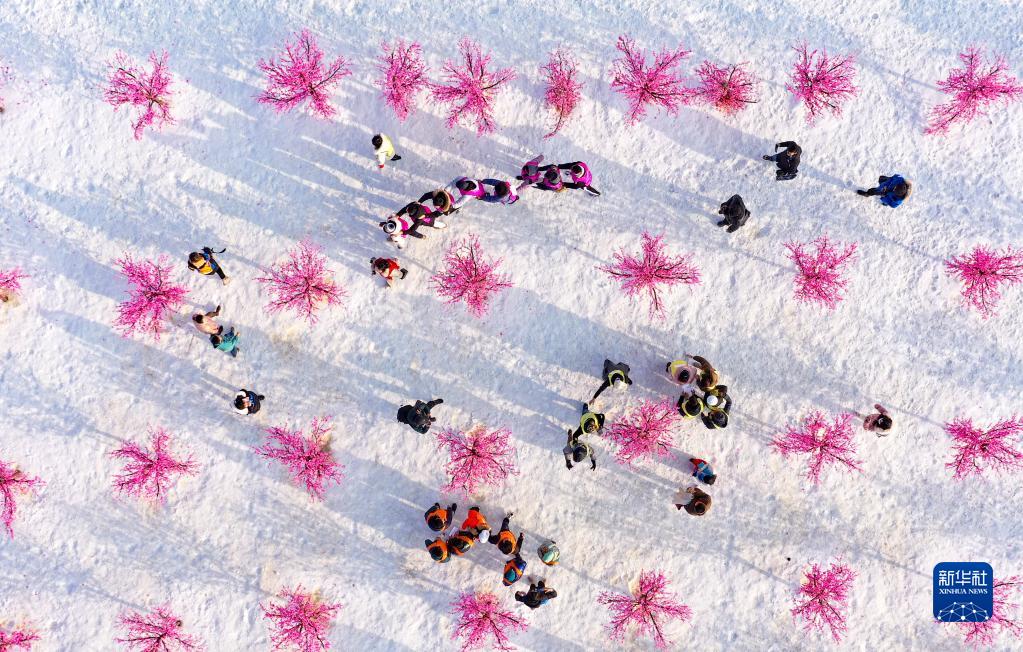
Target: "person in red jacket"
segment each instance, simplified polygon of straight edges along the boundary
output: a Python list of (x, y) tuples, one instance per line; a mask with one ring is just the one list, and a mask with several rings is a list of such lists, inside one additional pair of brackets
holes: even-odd
[(371, 267), (371, 274), (380, 276), (386, 281), (386, 287), (391, 287), (395, 281), (394, 276), (395, 272), (400, 273), (399, 279), (404, 279), (408, 273), (406, 269), (401, 268), (397, 260), (388, 258), (374, 258), (370, 259)]
[(469, 509), (468, 515), (461, 525), (461, 530), (468, 532), (481, 541), (488, 541), (490, 537), (490, 527), (481, 512), (478, 506), (474, 506)]

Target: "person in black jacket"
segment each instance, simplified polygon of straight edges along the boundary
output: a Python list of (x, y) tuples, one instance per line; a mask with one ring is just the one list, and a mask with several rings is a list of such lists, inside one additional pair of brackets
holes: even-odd
[(443, 399), (436, 399), (425, 403), (420, 400), (416, 401), (415, 405), (405, 405), (400, 408), (397, 413), (397, 420), (408, 425), (414, 430), (422, 434), (426, 434), (437, 417), (430, 416), (432, 408), (439, 404), (443, 403)]
[[(776, 144), (775, 149), (776, 153), (773, 155), (763, 155), (764, 160), (776, 162), (778, 169), (776, 175), (776, 180), (791, 180), (797, 176), (798, 169), (802, 149), (793, 141), (785, 141)], [(785, 147), (785, 150), (777, 153), (778, 147)]]
[(732, 233), (745, 224), (751, 214), (746, 208), (740, 195), (736, 194), (721, 204), (718, 213), (725, 218), (717, 223), (717, 226), (727, 226), (727, 232)]
[(602, 392), (620, 382), (630, 386), (633, 382), (628, 375), (630, 371), (630, 367), (626, 364), (622, 362), (616, 363), (612, 363), (609, 359), (605, 359), (603, 365), (603, 373), (604, 379), (602, 384), (596, 391), (590, 401), (591, 404), (594, 403)]
[(261, 407), (261, 401), (265, 399), (265, 396), (244, 388), (239, 390), (234, 399), (233, 404), (234, 409), (239, 413), (244, 414), (253, 414), (259, 411)]
[(546, 588), (544, 579), (532, 584), (531, 582), (528, 592), (524, 592), (520, 591), (515, 593), (515, 600), (521, 602), (530, 608), (535, 609), (552, 599), (557, 597), (557, 593), (554, 589)]

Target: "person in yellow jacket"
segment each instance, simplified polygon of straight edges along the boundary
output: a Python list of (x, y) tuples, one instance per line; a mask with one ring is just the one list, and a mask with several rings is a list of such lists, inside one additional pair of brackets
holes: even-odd
[(213, 255), (216, 254), (224, 253), (226, 248), (219, 251), (215, 251), (209, 247), (203, 247), (202, 252), (190, 252), (188, 259), (188, 268), (201, 274), (209, 276), (215, 274), (221, 279), (223, 284), (226, 285), (230, 282), (230, 277), (227, 276)]
[(401, 156), (396, 155), (394, 146), (390, 139), (385, 134), (375, 134), (371, 140), (378, 163), (378, 168), (383, 169), (387, 160), (396, 161), (401, 160)]

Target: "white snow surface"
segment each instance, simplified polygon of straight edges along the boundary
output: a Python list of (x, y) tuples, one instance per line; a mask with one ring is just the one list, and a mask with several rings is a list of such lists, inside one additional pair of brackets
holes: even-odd
[[(14, 539), (0, 542), (0, 622), (32, 622), (43, 636), (35, 650), (113, 650), (118, 612), (168, 603), (211, 650), (267, 650), (270, 643), (258, 603), (297, 583), (345, 605), (329, 634), (337, 650), (456, 650), (449, 604), (461, 590), (493, 589), (531, 623), (512, 640), (522, 651), (653, 650), (646, 638), (608, 643), (600, 591), (626, 591), (642, 569), (663, 570), (695, 618), (669, 629), (676, 650), (828, 650), (830, 638), (803, 634), (788, 612), (805, 568), (841, 558), (856, 571), (844, 648), (862, 650), (957, 650), (962, 637), (931, 620), (931, 571), (940, 561), (989, 561), (999, 577), (1022, 572), (1019, 480), (1000, 476), (952, 482), (944, 423), (961, 414), (987, 424), (1014, 414), (1023, 398), (1022, 290), (1007, 290), (999, 316), (986, 322), (963, 308), (941, 261), (976, 244), (1021, 244), (1023, 114), (1017, 105), (939, 138), (922, 135), (927, 109), (943, 98), (935, 86), (971, 42), (1002, 53), (1022, 72), (1021, 5), (1008, 1), (566, 2), (95, 2), (8, 0), (0, 6), (0, 57), (13, 71), (0, 121), (0, 267), (20, 266), (30, 275), (20, 306), (0, 310), (0, 456), (48, 482), (40, 497), (21, 501)], [(446, 479), (435, 442), (394, 421), (402, 403), (443, 396), (436, 427), (505, 426), (512, 430), (522, 475), (459, 504), (460, 517), (476, 503), (495, 526), (508, 510), (526, 534), (527, 575), (545, 576), (560, 597), (531, 613), (499, 583), (503, 558), (490, 546), (441, 566), (428, 559), (423, 514)], [(607, 357), (631, 364), (635, 384), (602, 400), (610, 420), (642, 399), (677, 396), (662, 369), (684, 351), (709, 357), (736, 399), (731, 425), (719, 432), (688, 421), (677, 433), (677, 458), (622, 468), (605, 442), (597, 442), (598, 470), (565, 469), (560, 450)], [(378, 43), (399, 36), (422, 41), (433, 79), (467, 34), (519, 75), (497, 102), (498, 133), (480, 138), (467, 126), (445, 129), (443, 108), (426, 101), (405, 124), (398, 123), (373, 86)], [(687, 63), (748, 61), (762, 80), (762, 100), (732, 119), (698, 107), (624, 127), (624, 102), (607, 84), (620, 32), (651, 50), (683, 44), (694, 51)], [(527, 190), (516, 206), (473, 204), (398, 256), (410, 276), (388, 291), (369, 273), (368, 258), (393, 252), (375, 223), (405, 202), (460, 175), (510, 177), (538, 151), (554, 162), (586, 160), (603, 197)], [(334, 94), (338, 116), (328, 122), (299, 111), (279, 116), (254, 101), (263, 81), (256, 64), (303, 26), (315, 32), (327, 56), (344, 53), (355, 69)], [(888, 439), (857, 433), (863, 474), (827, 473), (819, 489), (807, 485), (803, 460), (785, 461), (767, 448), (772, 436), (813, 409), (867, 411), (876, 400), (892, 409), (897, 429)], [(265, 312), (267, 297), (254, 278), (306, 236), (321, 244), (350, 295), (344, 308), (325, 311), (316, 327)], [(111, 449), (159, 424), (202, 462), (200, 475), (179, 481), (163, 511), (113, 497)], [(126, 251), (141, 259), (169, 255), (191, 300), (160, 340), (119, 336), (110, 326), (127, 287), (113, 262)], [(666, 320), (653, 320), (598, 270), (618, 248), (637, 251), (641, 232), (665, 233), (670, 253), (692, 252), (705, 283), (668, 292)], [(318, 504), (252, 452), (270, 425), (302, 426), (323, 413), (337, 417), (333, 448), (348, 476)], [(102, 103), (105, 63), (120, 48), (138, 60), (163, 47), (170, 52), (176, 124), (133, 142), (127, 113)], [(809, 129), (785, 87), (794, 56), (788, 46), (802, 40), (837, 53), (856, 52), (860, 93), (838, 118)], [(473, 231), (515, 281), (481, 321), (443, 303), (427, 285), (448, 244)], [(795, 303), (782, 243), (822, 235), (861, 246), (845, 299), (834, 312)], [(559, 45), (575, 52), (586, 84), (577, 115), (550, 141), (539, 67)], [(689, 453), (710, 460), (719, 476), (706, 518), (675, 511), (670, 498), (687, 477)], [(214, 350), (188, 324), (189, 313), (217, 305), (242, 334), (237, 360)], [(895, 171), (915, 181), (914, 195), (897, 211), (851, 192)], [(229, 248), (220, 258), (234, 282), (228, 287), (185, 270), (185, 255), (203, 245)], [(780, 184), (760, 156), (788, 138), (805, 148), (798, 179)], [(716, 205), (739, 191), (754, 215), (734, 236), (714, 226)], [(403, 160), (378, 173), (368, 140), (379, 130), (392, 136)], [(259, 415), (239, 417), (228, 404), (239, 386), (268, 396)], [(559, 541), (563, 563), (548, 570), (532, 552), (547, 537)]]

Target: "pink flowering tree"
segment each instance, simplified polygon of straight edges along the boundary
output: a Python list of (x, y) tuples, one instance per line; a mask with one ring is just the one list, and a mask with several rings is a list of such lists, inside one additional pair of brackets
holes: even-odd
[(137, 332), (151, 334), (158, 340), (164, 329), (164, 322), (167, 317), (181, 307), (188, 293), (184, 286), (176, 284), (170, 280), (173, 268), (163, 256), (157, 260), (136, 262), (126, 254), (116, 262), (120, 267), (122, 274), (130, 284), (128, 299), (118, 305), (114, 326), (126, 337)]
[(471, 233), (467, 237), (451, 244), (444, 256), (444, 268), (430, 278), (430, 283), (438, 294), (449, 304), (464, 302), (467, 310), (474, 317), (481, 318), (487, 313), (491, 301), (500, 291), (513, 285), (508, 277), (497, 271), (503, 259), (491, 259), (483, 252), (477, 236)]
[(680, 419), (676, 408), (668, 399), (660, 402), (644, 401), (633, 411), (604, 429), (602, 435), (619, 445), (615, 457), (621, 464), (630, 465), (639, 460), (668, 456), (674, 443), (674, 431)]
[(797, 426), (790, 426), (786, 431), (771, 442), (771, 447), (785, 458), (794, 455), (809, 455), (807, 477), (813, 484), (819, 484), (822, 471), (827, 467), (834, 466), (850, 471), (862, 471), (860, 463), (855, 457), (853, 421), (855, 415), (848, 413), (842, 413), (835, 416), (833, 421), (829, 422), (824, 414), (818, 411), (813, 411)]
[(135, 498), (139, 498), (157, 505), (166, 504), (167, 494), (180, 475), (197, 475), (198, 465), (191, 456), (184, 459), (176, 459), (170, 451), (171, 435), (161, 427), (150, 431), (151, 444), (149, 449), (135, 442), (127, 442), (109, 454), (114, 458), (126, 462), (123, 471), (114, 477), (113, 485), (116, 492)]
[(445, 492), (461, 492), (468, 496), (474, 494), (480, 487), (495, 486), (506, 480), (511, 475), (517, 475), (518, 471), (515, 460), (516, 450), (510, 443), (511, 432), (505, 427), (490, 431), (484, 425), (478, 425), (467, 432), (450, 429), (441, 430), (437, 435), (438, 447), (448, 450), (449, 458), (445, 469), (450, 478), (447, 484), (441, 490)]
[(312, 422), (309, 435), (304, 435), (301, 430), (292, 430), (276, 426), (267, 429), (268, 441), (264, 446), (254, 448), (255, 453), (269, 460), (276, 460), (286, 467), (294, 484), (304, 487), (308, 494), (315, 500), (322, 501), (329, 484), (340, 485), (344, 477), (343, 473), (344, 467), (334, 459), (329, 446), (332, 428), (330, 416), (316, 417)]
[(423, 60), (421, 47), (418, 42), (407, 43), (398, 38), (393, 45), (382, 43), (383, 54), (378, 60), (378, 68), (384, 77), (374, 82), (380, 87), (386, 104), (393, 109), (400, 121), (404, 122), (415, 109), (417, 94), (430, 85), (427, 75), (427, 67)]
[(141, 139), (145, 128), (151, 126), (160, 129), (165, 125), (174, 123), (170, 113), (171, 106), (170, 101), (172, 76), (167, 68), (168, 54), (165, 50), (159, 58), (155, 52), (150, 52), (149, 59), (153, 70), (147, 71), (137, 65), (122, 52), (116, 53), (113, 61), (108, 62), (108, 66), (111, 71), (107, 86), (104, 90), (104, 100), (116, 109), (124, 105), (135, 106), (138, 112), (136, 120), (132, 124), (135, 140)]
[(17, 508), (17, 496), (34, 493), (40, 489), (44, 483), (40, 478), (29, 476), (11, 464), (0, 460), (0, 519), (9, 536), (13, 539), (13, 523), (15, 519)]
[(847, 629), (845, 611), (848, 606), (848, 596), (856, 575), (847, 565), (837, 562), (825, 569), (815, 563), (806, 573), (803, 581), (795, 595), (794, 606), (791, 610), (794, 619), (802, 619), (804, 631), (811, 632), (829, 632), (836, 644), (840, 642)]
[(829, 112), (836, 117), (841, 115), (843, 103), (857, 95), (858, 89), (854, 84), (856, 72), (854, 55), (835, 56), (829, 57), (826, 49), (809, 51), (806, 43), (792, 47), (799, 54), (791, 74), (790, 82), (785, 87), (798, 101), (802, 102), (806, 110), (806, 123), (812, 125), (822, 113)]
[(340, 306), (346, 295), (344, 288), (335, 282), (332, 271), (326, 268), (326, 257), (322, 255), (320, 247), (306, 240), (299, 243), (297, 247), (289, 251), (287, 260), (274, 264), (255, 280), (265, 286), (272, 298), (266, 307), (271, 314), (287, 310), (292, 312), (305, 319), (311, 325), (316, 323), (318, 310), (323, 306)]
[(966, 306), (977, 310), (984, 319), (996, 315), (997, 305), (1001, 298), (1000, 285), (1012, 286), (1023, 282), (1023, 252), (1009, 247), (1003, 252), (983, 246), (977, 246), (968, 254), (953, 257), (945, 262), (946, 273), (959, 279), (963, 284), (961, 295)]
[(618, 280), (624, 293), (630, 297), (645, 293), (649, 300), (649, 315), (663, 318), (665, 314), (661, 292), (661, 286), (696, 285), (700, 283), (700, 271), (691, 261), (691, 256), (672, 257), (666, 254), (662, 235), (654, 237), (645, 231), (642, 235), (642, 255), (638, 257), (620, 251), (613, 254), (614, 264), (598, 266), (598, 269)]
[(705, 60), (697, 70), (700, 83), (696, 90), (696, 97), (702, 102), (727, 115), (733, 115), (744, 109), (749, 104), (758, 102), (757, 92), (758, 79), (745, 68), (746, 64), (742, 63), (719, 67)]
[(1020, 449), (1020, 440), (1023, 436), (1023, 419), (1016, 417), (1001, 421), (986, 430), (976, 427), (970, 419), (958, 418), (945, 425), (945, 431), (953, 440), (954, 459), (945, 466), (953, 471), (954, 479), (959, 480), (974, 475), (981, 476), (987, 469), (1004, 473), (1023, 471), (1023, 453)]
[(0, 625), (0, 652), (14, 652), (18, 650), (29, 652), (32, 647), (32, 643), (39, 641), (40, 637), (32, 630), (26, 627), (10, 629), (6, 629)]
[(528, 627), (527, 621), (503, 606), (499, 596), (489, 592), (464, 592), (451, 604), (452, 612), (460, 617), (452, 636), (454, 640), (461, 639), (461, 652), (470, 652), (483, 649), (491, 644), (495, 650), (508, 651), (516, 649), (509, 642), (510, 634), (519, 631), (525, 631)]
[(273, 650), (286, 650), (290, 652), (320, 652), (331, 649), (328, 633), (334, 617), (343, 606), (342, 604), (325, 602), (317, 595), (306, 592), (299, 586), (294, 589), (284, 589), (276, 596), (284, 602), (278, 604), (270, 603), (260, 605), (265, 617), (269, 622), (271, 645)]
[(16, 267), (8, 270), (0, 269), (0, 302), (5, 303), (15, 298), (21, 292), (21, 280), (29, 277), (22, 273), (20, 269)]
[(796, 300), (800, 302), (822, 304), (833, 311), (843, 298), (842, 293), (849, 281), (843, 276), (848, 267), (855, 259), (857, 247), (856, 243), (836, 246), (825, 234), (810, 243), (789, 242), (784, 244), (787, 258), (796, 265), (796, 274), (794, 282)]
[(268, 79), (266, 89), (256, 97), (257, 102), (271, 106), (278, 113), (289, 112), (306, 101), (314, 114), (324, 119), (330, 119), (336, 111), (329, 101), (330, 96), (342, 78), (352, 73), (344, 56), (339, 56), (328, 64), (324, 64), (324, 55), (315, 38), (306, 28), (295, 35), (295, 43), (285, 42), (283, 51), (277, 59), (260, 60), (258, 66)]
[(676, 69), (691, 52), (681, 47), (675, 50), (665, 49), (655, 54), (653, 63), (648, 66), (645, 52), (635, 46), (635, 42), (628, 36), (622, 35), (615, 46), (623, 55), (613, 61), (611, 88), (625, 97), (628, 103), (627, 124), (633, 125), (639, 122), (646, 114), (648, 106), (661, 107), (671, 115), (676, 115), (681, 107), (689, 103), (693, 96), (693, 90), (687, 87), (685, 77)]
[(1013, 576), (1003, 580), (995, 580), (993, 584), (993, 609), (990, 619), (982, 622), (949, 622), (941, 624), (957, 629), (962, 635), (966, 644), (976, 648), (993, 646), (1002, 633), (1007, 633), (1016, 639), (1023, 638), (1023, 622), (1017, 614), (1011, 613), (1020, 607), (1017, 603), (1010, 602), (1023, 584), (1023, 578)]
[(986, 64), (983, 50), (972, 46), (958, 55), (964, 67), (953, 69), (947, 78), (937, 82), (939, 88), (945, 93), (952, 96), (948, 102), (933, 107), (924, 134), (942, 135), (947, 133), (952, 125), (969, 123), (979, 116), (985, 116), (989, 107), (999, 104), (1007, 105), (1023, 97), (1023, 88), (1018, 79), (1008, 73), (1008, 65), (1003, 57), (997, 55), (992, 62)]
[(543, 138), (549, 138), (555, 135), (571, 116), (581, 98), (580, 91), (584, 84), (578, 80), (577, 63), (570, 53), (562, 50), (554, 50), (547, 61), (540, 69), (546, 84), (545, 93), (545, 103), (553, 112), (556, 118), (554, 128)]
[(166, 606), (159, 606), (150, 613), (127, 611), (118, 616), (118, 626), (124, 633), (114, 641), (123, 645), (127, 652), (185, 652), (202, 650), (202, 646), (198, 638), (182, 632), (183, 622)]
[(645, 571), (640, 574), (638, 584), (629, 595), (603, 592), (598, 597), (598, 603), (607, 606), (611, 614), (611, 621), (605, 626), (612, 642), (623, 642), (627, 631), (633, 624), (639, 636), (651, 636), (657, 649), (667, 649), (672, 643), (666, 636), (665, 631), (668, 621), (675, 620), (686, 622), (692, 618), (692, 609), (678, 601), (676, 596), (668, 590), (668, 581), (662, 572)]
[(462, 117), (475, 124), (478, 136), (493, 132), (497, 129), (493, 114), (493, 105), (498, 93), (505, 84), (515, 78), (515, 72), (510, 67), (492, 71), (486, 69), (491, 59), (490, 54), (483, 54), (479, 45), (468, 38), (463, 38), (459, 45), (461, 57), (459, 61), (446, 61), (442, 69), (444, 84), (433, 84), (432, 89), (432, 96), (435, 101), (448, 105), (447, 127), (452, 129)]

